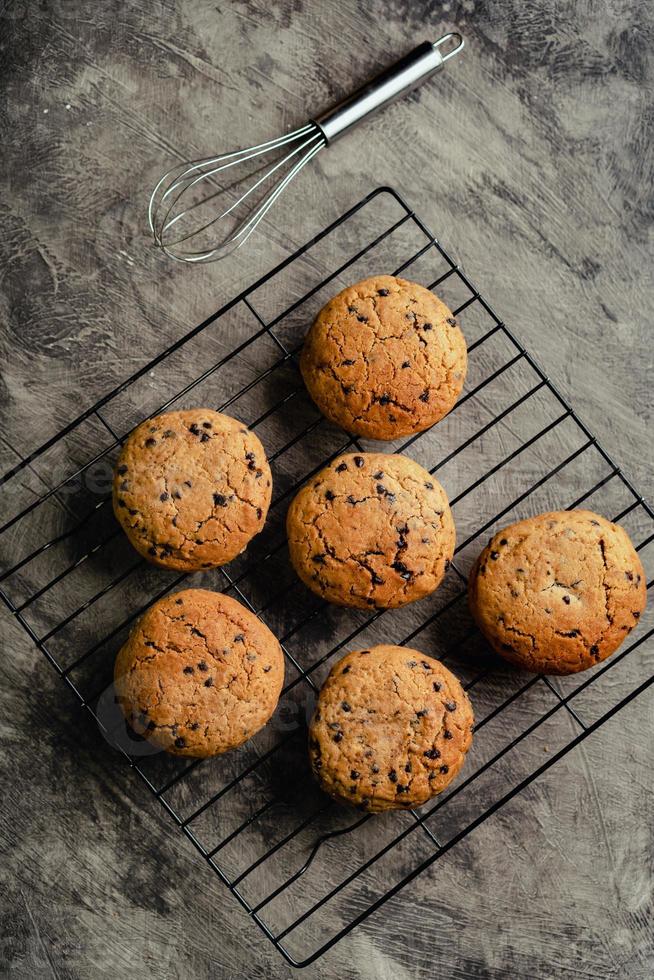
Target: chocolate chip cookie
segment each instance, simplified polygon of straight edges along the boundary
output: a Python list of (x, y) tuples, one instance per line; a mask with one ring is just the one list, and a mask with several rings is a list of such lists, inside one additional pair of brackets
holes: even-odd
[(335, 798), (370, 812), (418, 807), (445, 789), (461, 769), (472, 740), (473, 715), (470, 702), (457, 678), (440, 662), (415, 650), (400, 646), (380, 645), (370, 649), (350, 653), (334, 666), (321, 690), (309, 731), (309, 752), (313, 770), (324, 791)]
[(611, 655), (635, 626), (646, 605), (646, 581), (640, 560), (625, 530), (587, 509), (546, 513), (514, 524), (497, 533), (478, 558), (469, 578), (469, 600), (473, 616), (493, 648), (506, 659), (524, 669), (545, 674), (567, 674), (585, 670)]
[(358, 453), (340, 456), (322, 470), (298, 492), (288, 511), (287, 528), (290, 558), (300, 578), (315, 593), (333, 603), (361, 608), (389, 608), (398, 607), (426, 596), (438, 587), (452, 559), (455, 542), (455, 527), (445, 492), (436, 479), (407, 456), (376, 453)]
[(199, 757), (217, 755), (239, 746), (266, 724), (276, 707), (284, 679), (284, 659), (279, 643), (266, 626), (236, 600), (222, 594), (200, 589), (191, 589), (168, 596), (154, 604), (137, 624), (119, 653), (115, 665), (115, 688), (120, 705), (130, 726), (147, 740), (173, 755)]
[(393, 276), (380, 275), (362, 281), (343, 290), (320, 311), (307, 336), (300, 360), (302, 375), (311, 396), (326, 417), (349, 432), (372, 439), (389, 440), (424, 430), (440, 420), (452, 409), (462, 390), (467, 368), (467, 349), (463, 335), (454, 316), (444, 303), (425, 287)]
[(115, 467), (113, 487), (113, 505), (116, 516), (136, 550), (157, 565), (183, 571), (194, 571), (223, 565), (241, 552), (264, 525), (272, 494), (272, 479), (265, 453), (259, 439), (240, 422), (226, 415), (207, 409), (195, 409), (164, 414), (144, 422), (132, 432), (122, 449)]

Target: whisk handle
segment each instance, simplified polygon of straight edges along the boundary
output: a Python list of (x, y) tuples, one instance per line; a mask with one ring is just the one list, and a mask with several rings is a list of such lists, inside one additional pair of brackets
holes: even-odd
[[(464, 41), (460, 34), (450, 33), (433, 42), (425, 42), (334, 107), (313, 120), (323, 133), (328, 144), (358, 124), (361, 120), (404, 95), (441, 69), (446, 61), (462, 49)], [(456, 47), (447, 49), (444, 54), (440, 49), (452, 39), (456, 40)]]

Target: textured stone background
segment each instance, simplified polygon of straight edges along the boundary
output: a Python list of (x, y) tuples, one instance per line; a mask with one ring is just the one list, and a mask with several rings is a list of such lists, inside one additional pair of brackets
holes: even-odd
[[(436, 2), (394, 0), (265, 2), (17, 0), (3, 4), (0, 26), (1, 118), (0, 337), (3, 459), (7, 465), (36, 447), (110, 388), (378, 184), (395, 185), (447, 244), (644, 492), (651, 486), (652, 269), (651, 234), (654, 127), (652, 104), (653, 8), (643, 0)], [(2, 745), (0, 974), (12, 977), (280, 977), (292, 973), (131, 777), (93, 735), (25, 635), (4, 615), (1, 702)], [(652, 879), (652, 699), (646, 693), (438, 863), (438, 874), (394, 899), (306, 973), (316, 977), (492, 977), (649, 978), (654, 973)], [(189, 269), (168, 264), (152, 251), (143, 228), (144, 201), (167, 161), (248, 143), (298, 124), (421, 40), (460, 28), (470, 47), (444, 74), (314, 161), (249, 250), (218, 265)]]

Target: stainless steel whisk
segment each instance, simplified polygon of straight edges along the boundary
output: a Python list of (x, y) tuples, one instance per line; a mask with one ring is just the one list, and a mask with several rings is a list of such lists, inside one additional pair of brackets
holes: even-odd
[[(321, 149), (352, 128), (363, 119), (411, 90), (442, 68), (444, 64), (462, 50), (465, 42), (459, 33), (448, 33), (435, 42), (425, 42), (336, 106), (294, 131), (258, 145), (200, 160), (180, 164), (163, 175), (151, 195), (148, 212), (149, 225), (156, 245), (173, 259), (191, 263), (214, 261), (243, 245), (291, 181)], [(231, 169), (253, 161), (246, 174), (224, 185), (220, 183), (219, 174), (231, 178), (237, 173)], [(271, 166), (269, 156), (275, 157)]]

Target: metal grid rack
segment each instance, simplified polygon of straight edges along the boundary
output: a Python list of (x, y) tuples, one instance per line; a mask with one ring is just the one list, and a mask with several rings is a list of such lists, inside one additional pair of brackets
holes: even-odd
[[(465, 575), (488, 535), (504, 523), (546, 509), (587, 506), (625, 524), (652, 579), (654, 514), (464, 273), (394, 190), (379, 187), (272, 271), (129, 378), (35, 452), (17, 461), (0, 480), (11, 507), (0, 529), (2, 599), (108, 739), (123, 754), (179, 828), (289, 963), (304, 967), (326, 951), (654, 681), (645, 651), (654, 630), (651, 611), (643, 615), (639, 628), (612, 658), (582, 675), (554, 679), (521, 674), (490, 653), (466, 613)], [(306, 395), (294, 362), (308, 324), (330, 293), (373, 272), (404, 274), (436, 290), (461, 318), (471, 356), (465, 391), (452, 413), (435, 428), (384, 449), (410, 453), (441, 480), (449, 494), (458, 530), (457, 556), (443, 586), (430, 598), (401, 610), (365, 612), (331, 608), (305, 590), (289, 569), (283, 525), (286, 507), (299, 485), (339, 452), (373, 447), (328, 425)], [(287, 680), (278, 712), (266, 729), (241, 748), (218, 759), (192, 762), (162, 756), (126, 729), (114, 702), (111, 680), (112, 661), (129, 628), (150, 603), (183, 583), (231, 591), (279, 635), (287, 660)], [(325, 800), (309, 776), (305, 747), (305, 723), (320, 684), (338, 655), (382, 639), (411, 645), (448, 662), (471, 693), (476, 717), (475, 741), (460, 779), (425, 807), (370, 818)], [(160, 410), (206, 404), (232, 413), (258, 431), (273, 467), (274, 495), (268, 524), (246, 553), (225, 568), (189, 577), (154, 568), (135, 555), (111, 516), (110, 472), (122, 441), (136, 423)], [(414, 886), (428, 890), (430, 875)]]

